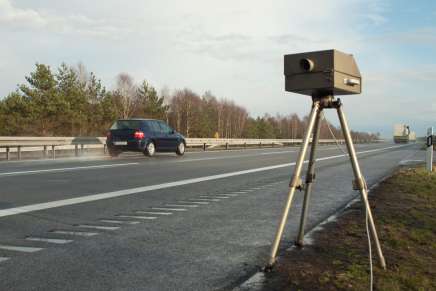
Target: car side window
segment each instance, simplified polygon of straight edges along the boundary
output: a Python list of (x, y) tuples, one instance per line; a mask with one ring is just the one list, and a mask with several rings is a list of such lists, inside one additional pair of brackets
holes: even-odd
[(161, 121), (159, 122), (158, 122), (160, 126), (162, 132), (168, 134), (172, 132), (173, 130), (165, 123)]
[(147, 122), (149, 129), (150, 127), (150, 131), (156, 133), (160, 133), (160, 128), (159, 124), (155, 121), (149, 121)]

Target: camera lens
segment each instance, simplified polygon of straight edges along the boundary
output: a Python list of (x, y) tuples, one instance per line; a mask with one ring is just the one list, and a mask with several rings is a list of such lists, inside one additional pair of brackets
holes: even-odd
[(300, 66), (303, 71), (309, 72), (313, 70), (314, 66), (314, 62), (312, 60), (305, 58), (304, 58), (300, 60)]

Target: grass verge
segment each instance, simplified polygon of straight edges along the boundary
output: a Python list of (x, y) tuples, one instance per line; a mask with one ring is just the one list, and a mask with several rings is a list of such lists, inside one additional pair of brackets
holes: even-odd
[[(370, 201), (387, 265), (386, 272), (379, 267), (374, 245), (373, 246), (374, 272), (374, 290), (436, 290), (436, 173), (428, 173), (422, 168), (404, 168), (397, 171), (393, 176), (382, 183), (376, 189), (371, 192)], [(315, 244), (299, 249), (295, 249), (285, 254), (277, 264), (273, 272), (267, 274), (264, 290), (369, 290), (369, 269), (368, 248), (365, 227), (365, 215), (360, 202), (349, 208), (335, 221), (325, 225), (324, 229), (314, 235)]]

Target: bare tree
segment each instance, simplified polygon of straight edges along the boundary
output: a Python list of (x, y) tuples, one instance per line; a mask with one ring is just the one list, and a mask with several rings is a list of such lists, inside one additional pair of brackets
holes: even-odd
[(120, 73), (116, 79), (116, 90), (115, 92), (118, 105), (119, 106), (118, 111), (120, 118), (129, 118), (133, 111), (135, 105), (136, 99), (136, 86), (134, 83), (133, 77), (126, 73)]

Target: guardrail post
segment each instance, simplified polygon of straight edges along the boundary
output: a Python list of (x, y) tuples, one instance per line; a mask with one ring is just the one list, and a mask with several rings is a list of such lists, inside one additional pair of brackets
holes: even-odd
[(18, 146), (17, 149), (17, 159), (20, 160), (21, 160), (21, 146)]
[(44, 145), (43, 148), (43, 158), (47, 158), (48, 154), (47, 145)]
[(259, 145), (260, 149), (262, 146), (262, 142), (260, 142)]
[(248, 143), (244, 142), (244, 149), (246, 149), (247, 144)]
[(203, 150), (206, 151), (206, 143), (203, 143)]
[(80, 155), (83, 156), (84, 154), (84, 144), (81, 144), (81, 146)]
[(104, 144), (104, 145), (103, 149), (104, 147), (103, 151), (104, 149), (104, 153), (106, 156), (107, 152), (107, 144)]
[(6, 160), (10, 160), (10, 148), (8, 147), (6, 147)]
[(79, 151), (77, 143), (75, 146), (75, 157), (78, 157), (79, 155)]
[(272, 146), (274, 149), (274, 142), (272, 142)]
[(226, 141), (225, 148), (227, 151), (228, 149), (228, 143)]
[(55, 154), (55, 145), (52, 145), (51, 148), (52, 148), (51, 153), (52, 159), (55, 159), (56, 155)]

